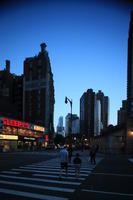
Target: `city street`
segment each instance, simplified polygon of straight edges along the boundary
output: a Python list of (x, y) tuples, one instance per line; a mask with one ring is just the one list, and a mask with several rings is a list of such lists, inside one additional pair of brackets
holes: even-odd
[[(64, 173), (61, 182), (59, 179), (59, 171), (60, 167), (59, 158), (59, 151), (35, 152), (6, 153), (0, 153), (0, 194), (1, 199), (11, 200), (12, 199), (45, 199), (49, 200), (52, 199), (56, 200), (79, 199), (94, 199), (98, 200), (103, 199), (114, 199), (131, 200), (133, 197), (133, 192), (132, 188), (133, 182), (133, 162), (129, 161), (130, 156), (123, 155), (106, 155), (98, 154), (96, 158), (96, 165), (91, 164), (89, 160), (89, 153), (87, 150), (83, 152), (79, 152), (82, 159), (82, 166), (80, 176), (78, 179), (75, 178), (75, 174), (73, 165), (70, 166), (68, 176), (67, 178)], [(73, 152), (73, 158), (76, 152), (77, 151)]]
[(120, 155), (121, 156), (115, 155), (106, 155), (104, 158), (96, 167), (82, 184), (79, 190), (74, 193), (72, 199), (85, 199), (98, 200), (102, 199), (102, 200), (106, 199), (111, 200), (115, 199), (119, 200), (129, 200), (133, 198), (133, 163), (128, 160), (128, 156)]
[(5, 153), (0, 153), (0, 170), (10, 170), (11, 168), (18, 167), (23, 165), (30, 164), (38, 162), (47, 160), (52, 158), (58, 155), (58, 152), (45, 151), (45, 152), (43, 151), (41, 152), (21, 152)]

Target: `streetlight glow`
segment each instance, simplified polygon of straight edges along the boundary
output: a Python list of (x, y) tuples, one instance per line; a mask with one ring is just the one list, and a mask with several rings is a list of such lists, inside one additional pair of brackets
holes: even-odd
[(133, 137), (133, 130), (131, 130), (130, 133)]

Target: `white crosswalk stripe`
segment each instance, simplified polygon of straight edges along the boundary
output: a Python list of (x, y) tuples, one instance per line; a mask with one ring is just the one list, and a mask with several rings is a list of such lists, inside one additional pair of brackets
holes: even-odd
[[(40, 170), (26, 169), (12, 169), (12, 171), (26, 172), (33, 172), (37, 173), (35, 172), (46, 174), (58, 174), (59, 176), (59, 171), (54, 171)], [(81, 170), (80, 176), (83, 177), (87, 177), (90, 172), (89, 170), (87, 174), (83, 174)], [(69, 176), (75, 176), (75, 172), (69, 172)], [(65, 174), (65, 172), (62, 173)]]
[[(58, 175), (53, 175), (47, 174), (49, 175), (45, 174), (33, 174), (33, 176), (38, 177), (44, 177), (49, 178), (47, 177), (54, 178), (58, 178), (60, 176)], [(71, 179), (71, 180), (75, 180), (75, 177), (70, 176), (72, 177), (67, 176), (69, 177), (64, 176), (62, 176), (68, 180)], [(85, 180), (85, 178), (78, 177), (80, 178), (77, 179), (81, 181)]]
[[(37, 170), (38, 169), (44, 171), (54, 171), (52, 170), (57, 171), (59, 171), (59, 168), (50, 168), (46, 167), (48, 168), (43, 167), (45, 168), (41, 167), (42, 168), (34, 167), (29, 167), (25, 166), (27, 167), (20, 167), (20, 169), (30, 169)], [(89, 174), (87, 173), (92, 171), (90, 170), (83, 170), (82, 168), (82, 173), (85, 174)], [(74, 172), (75, 174), (75, 169), (69, 169), (69, 172)]]
[[(31, 199), (56, 200), (68, 200), (71, 196), (71, 195), (75, 190), (79, 188), (82, 183), (86, 178), (91, 173), (95, 166), (90, 165), (88, 161), (86, 164), (86, 160), (82, 162), (82, 165), (80, 173), (80, 176), (77, 180), (75, 177), (75, 173), (74, 166), (70, 165), (68, 169), (68, 174), (67, 178), (64, 171), (62, 174), (62, 180), (59, 180), (59, 174), (60, 168), (59, 159), (57, 158), (46, 161), (35, 163), (29, 165), (21, 166), (17, 168), (14, 168), (8, 171), (1, 171), (0, 174), (0, 196), (3, 195), (3, 200), (6, 194), (7, 198), (10, 194), (14, 199), (14, 196), (18, 196), (20, 200), (22, 199), (26, 199), (31, 198)], [(100, 158), (99, 161), (100, 163)]]
[[(49, 183), (60, 183), (60, 181), (56, 180), (51, 179), (53, 180), (47, 179), (33, 178), (24, 177), (20, 177), (7, 175), (0, 175), (0, 177), (2, 177), (10, 179), (26, 180), (33, 181), (43, 182), (46, 183), (44, 182)], [(71, 185), (80, 185), (80, 183), (78, 182), (73, 182), (65, 181), (61, 181), (62, 184), (64, 184), (68, 185), (66, 184)]]
[[(49, 168), (50, 170), (50, 168), (59, 169), (60, 167), (60, 165), (52, 165), (52, 166), (47, 164), (47, 166), (44, 164), (38, 164), (40, 165), (36, 164), (37, 165), (33, 164), (31, 165), (27, 165), (27, 167), (34, 167), (43, 168), (41, 167), (45, 168)], [(92, 170), (96, 167), (90, 166), (85, 167), (81, 166), (81, 169), (84, 170), (90, 170), (88, 169)], [(74, 167), (75, 166), (71, 165), (71, 169), (74, 169)]]

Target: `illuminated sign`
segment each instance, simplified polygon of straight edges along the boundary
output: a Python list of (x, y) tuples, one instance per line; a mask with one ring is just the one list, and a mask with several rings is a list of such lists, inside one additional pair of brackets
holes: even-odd
[(10, 135), (6, 135), (0, 134), (0, 139), (15, 140), (18, 140), (18, 136)]
[(48, 134), (45, 134), (45, 142), (48, 142)]
[[(15, 132), (17, 131), (18, 132), (17, 128), (19, 128), (19, 130), (22, 129), (20, 130), (24, 130), (28, 129), (29, 131), (32, 130), (37, 134), (40, 134), (39, 132), (43, 132), (41, 134), (44, 133), (45, 129), (46, 128), (37, 125), (31, 124), (29, 123), (16, 120), (7, 118), (5, 117), (0, 117), (0, 130), (4, 129), (2, 128), (4, 127), (8, 127), (10, 126), (12, 128), (16, 128), (16, 131)], [(12, 130), (11, 130), (12, 132), (14, 131)], [(18, 134), (18, 133), (14, 133), (17, 134)], [(30, 135), (30, 132), (29, 133)]]
[(29, 129), (29, 123), (27, 123), (19, 121), (6, 118), (3, 118), (3, 125), (13, 126), (16, 127), (20, 128), (20, 127)]
[(44, 127), (39, 126), (35, 125), (34, 126), (34, 130), (44, 132)]
[(25, 137), (23, 138), (26, 140), (35, 140), (35, 138)]

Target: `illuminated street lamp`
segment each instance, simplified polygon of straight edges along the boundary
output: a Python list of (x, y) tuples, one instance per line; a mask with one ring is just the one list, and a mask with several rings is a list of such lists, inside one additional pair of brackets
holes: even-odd
[(70, 98), (65, 97), (65, 103), (67, 104), (69, 101), (71, 109), (71, 113), (70, 116), (71, 114), (70, 119), (69, 134), (69, 142), (71, 145), (71, 141), (72, 127), (72, 100), (68, 99)]
[(131, 136), (133, 136), (133, 130), (132, 128), (130, 132)]

